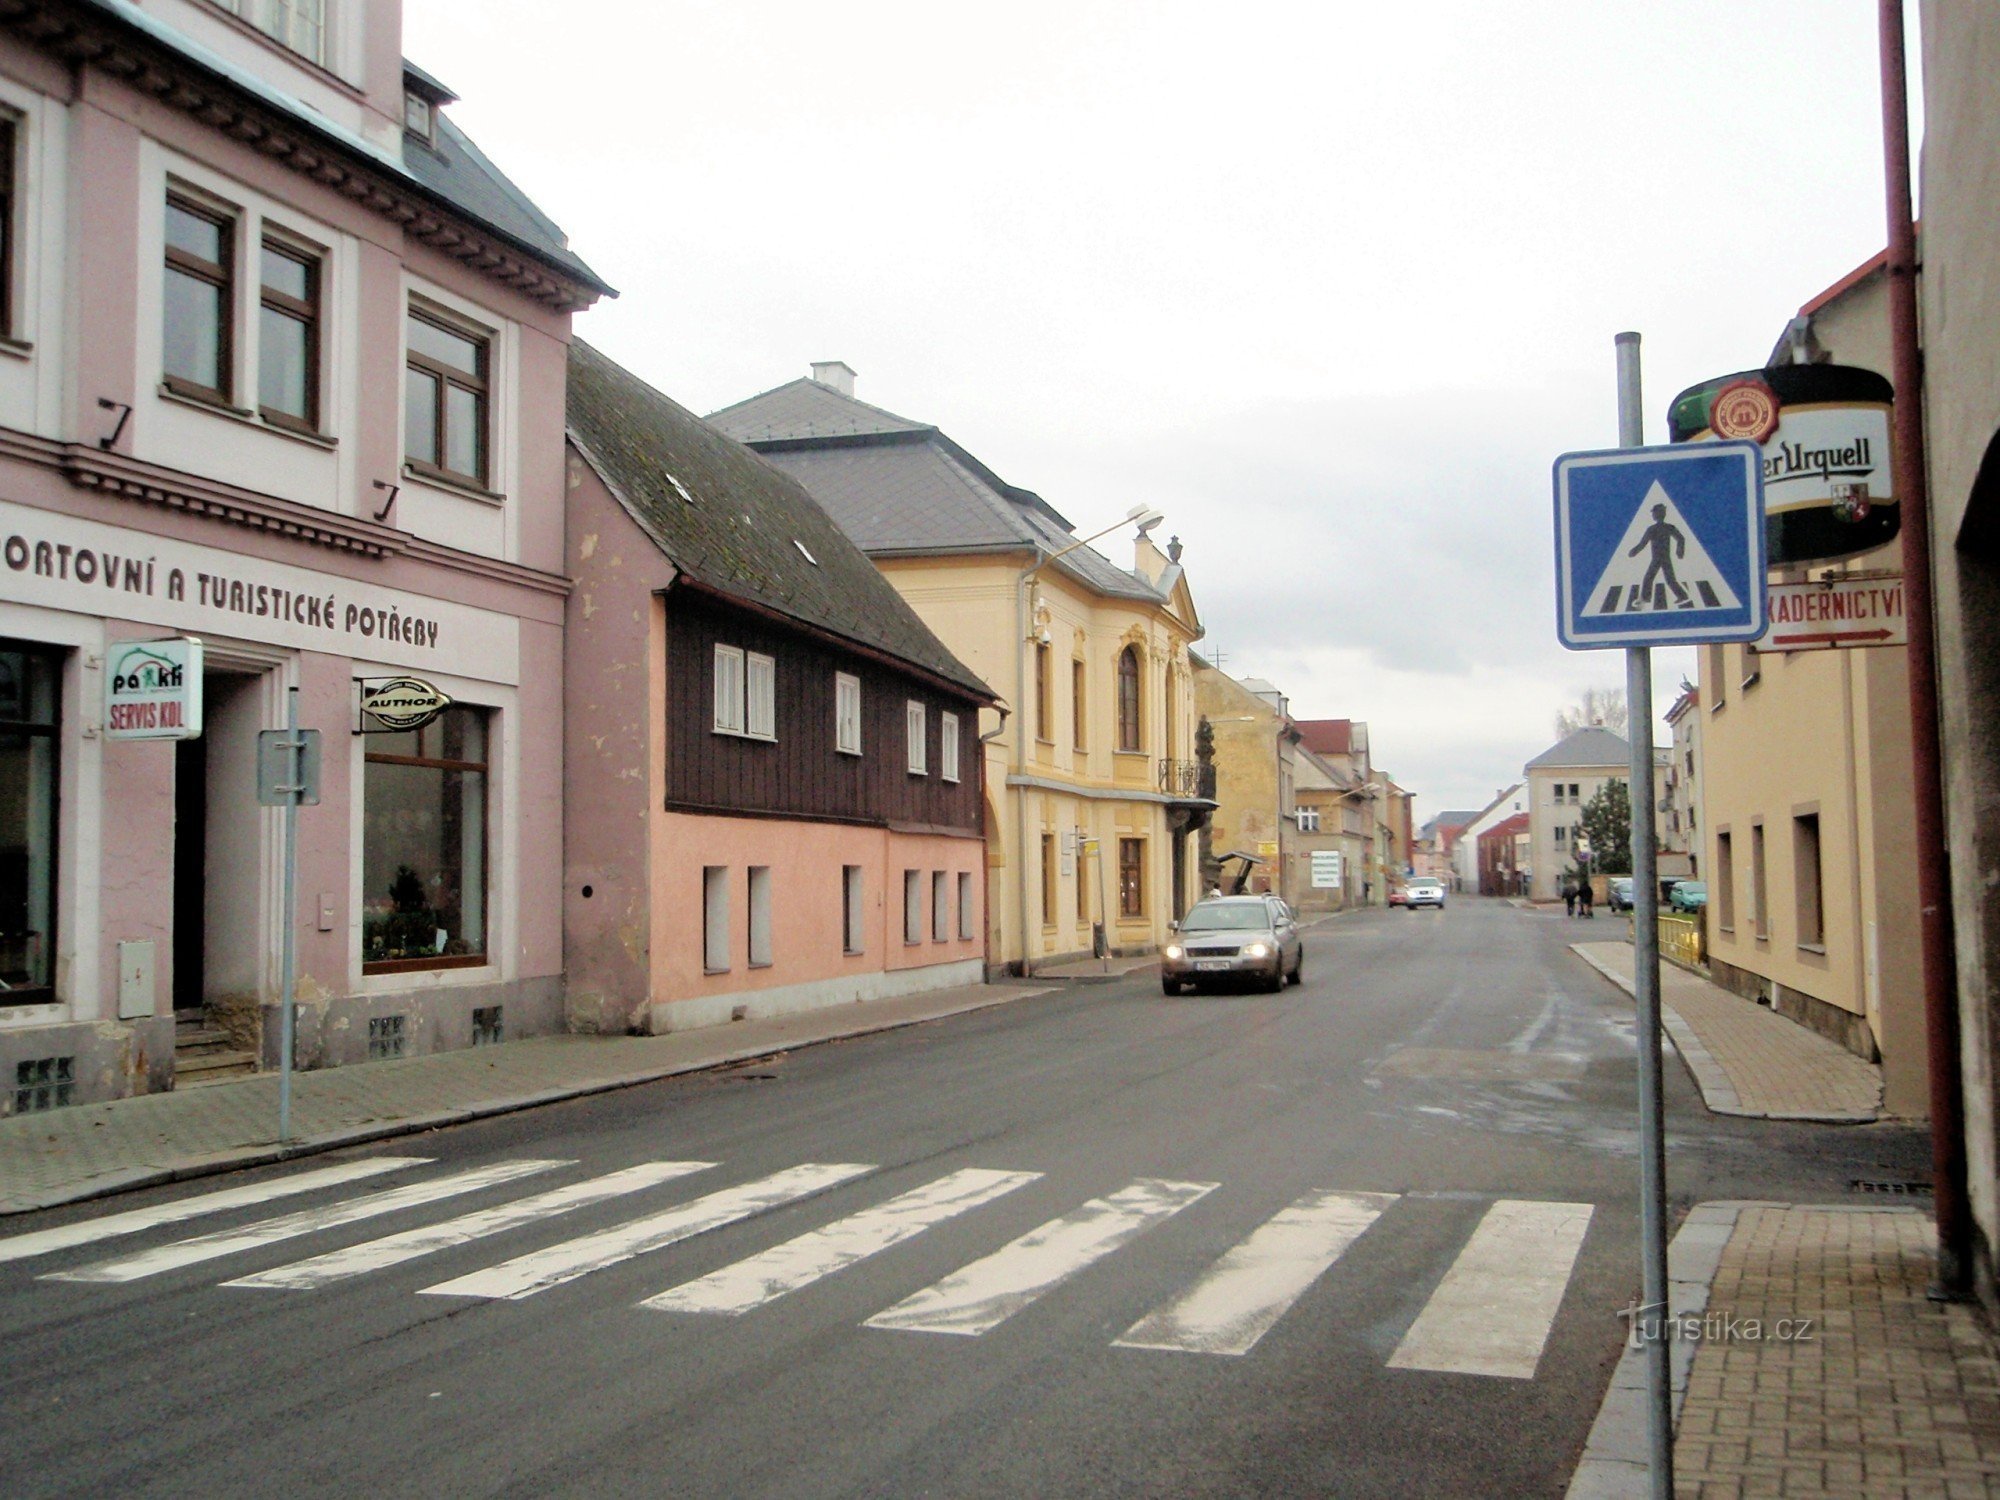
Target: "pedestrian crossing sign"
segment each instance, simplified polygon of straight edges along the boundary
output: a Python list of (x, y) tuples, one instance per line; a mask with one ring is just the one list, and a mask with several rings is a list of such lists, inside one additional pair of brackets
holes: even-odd
[(1749, 441), (1731, 441), (1565, 454), (1554, 463), (1559, 639), (1571, 650), (1755, 641), (1766, 629), (1766, 550), (1761, 448)]

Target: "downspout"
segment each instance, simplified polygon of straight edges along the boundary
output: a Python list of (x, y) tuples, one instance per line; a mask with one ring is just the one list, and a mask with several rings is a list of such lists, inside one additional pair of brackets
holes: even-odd
[[(1023, 723), (1014, 727), (1013, 760), (1016, 782), (1022, 781), (1026, 772), (1026, 745), (1025, 741), (1028, 607), (1028, 599), (1033, 577), (1039, 567), (1038, 563), (1023, 572), (1017, 582), (1016, 675), (1016, 705)], [(1029, 957), (1029, 905), (1027, 881), (1027, 802), (1025, 785), (1016, 785), (1017, 854), (1017, 910), (1020, 947), (1020, 976), (1027, 977), (1031, 972)]]
[(1893, 357), (1894, 405), (1893, 482), (1902, 517), (1901, 539), (1908, 617), (1907, 653), (1913, 757), (1918, 911), (1924, 985), (1938, 1261), (1932, 1300), (1964, 1300), (1969, 1288), (1971, 1229), (1967, 1201), (1960, 1039), (1942, 786), (1919, 332), (1902, 0), (1878, 0), (1888, 234), (1885, 267)]
[[(1009, 708), (995, 704), (995, 709), (999, 716), (999, 721), (993, 730), (979, 736), (982, 779), (987, 765), (985, 747), (991, 745), (1006, 729), (1010, 714)], [(990, 918), (985, 924), (988, 940), (986, 966), (988, 974), (997, 973), (994, 963), (995, 956), (991, 946), (993, 928)], [(990, 891), (990, 884), (982, 888)], [(982, 792), (989, 790), (982, 785)], [(982, 870), (982, 880), (985, 874)]]

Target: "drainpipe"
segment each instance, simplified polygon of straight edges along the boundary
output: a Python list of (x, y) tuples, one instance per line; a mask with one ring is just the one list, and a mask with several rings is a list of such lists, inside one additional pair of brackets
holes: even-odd
[[(1006, 729), (1011, 712), (1007, 707), (996, 704), (995, 709), (999, 717), (994, 729), (979, 736), (982, 776), (983, 780), (987, 764), (985, 748), (995, 742)], [(992, 962), (995, 956), (992, 947), (992, 926), (990, 914), (986, 923), (987, 935), (987, 947), (986, 964), (988, 974), (998, 972)], [(991, 889), (989, 881), (981, 888), (988, 894)], [(986, 871), (981, 871), (982, 882), (987, 882)], [(990, 787), (982, 787), (986, 794), (990, 796)], [(1005, 789), (1003, 782), (1003, 798)]]
[(1926, 1020), (1938, 1261), (1932, 1300), (1965, 1300), (1969, 1287), (1971, 1228), (1967, 1203), (1960, 1038), (1943, 803), (1921, 369), (1902, 0), (1878, 0), (1888, 232), (1885, 266), (1893, 356), (1894, 405), (1893, 482), (1901, 513), (1901, 542), (1908, 617), (1907, 661), (1914, 764), (1917, 885)]
[[(1013, 762), (1016, 779), (1026, 775), (1026, 745), (1025, 741), (1029, 600), (1038, 564), (1023, 572), (1017, 581), (1016, 676), (1016, 705), (1020, 722), (1014, 727)], [(1018, 862), (1017, 897), (1018, 936), (1021, 948), (1020, 975), (1025, 978), (1030, 974), (1029, 953), (1029, 915), (1027, 841), (1027, 804), (1025, 785), (1016, 787), (1017, 857)]]

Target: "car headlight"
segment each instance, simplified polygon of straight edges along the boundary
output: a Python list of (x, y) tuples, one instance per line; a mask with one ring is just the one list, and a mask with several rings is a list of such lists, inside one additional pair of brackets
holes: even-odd
[(1184, 957), (1184, 949), (1178, 944), (1169, 944), (1164, 950), (1164, 955), (1167, 959), (1177, 961)]
[(1260, 959), (1268, 957), (1272, 950), (1270, 944), (1260, 941), (1248, 944), (1244, 950), (1245, 955), (1253, 959)]

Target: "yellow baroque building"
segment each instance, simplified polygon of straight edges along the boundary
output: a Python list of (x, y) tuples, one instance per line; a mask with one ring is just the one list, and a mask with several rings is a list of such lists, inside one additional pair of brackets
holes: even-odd
[[(1132, 955), (1154, 951), (1199, 891), (1195, 836), (1214, 808), (1212, 772), (1196, 760), (1189, 646), (1203, 634), (1175, 539), (1163, 551), (1151, 540), (1158, 513), (1133, 514), (1082, 536), (1040, 495), (1007, 483), (939, 430), (857, 400), (849, 367), (829, 361), (798, 379), (710, 415), (709, 421), (798, 479), (867, 554), (934, 633), (1007, 701), (1004, 712), (982, 718), (986, 789), (988, 970), (1022, 973), (1099, 954)], [(1130, 522), (1133, 565), (1122, 568), (1087, 543)]]

